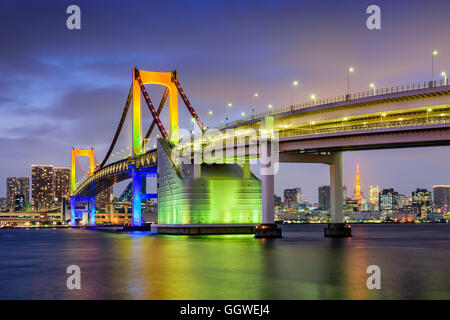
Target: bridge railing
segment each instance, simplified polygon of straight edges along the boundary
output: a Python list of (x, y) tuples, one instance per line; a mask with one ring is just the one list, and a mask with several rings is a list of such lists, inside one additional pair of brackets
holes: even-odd
[(289, 130), (291, 129), (280, 130), (279, 135), (280, 138), (284, 138), (315, 135), (335, 133), (370, 130), (379, 129), (389, 128), (404, 127), (408, 127), (428, 125), (439, 124), (445, 124), (450, 123), (450, 117), (441, 116), (427, 119), (399, 120), (392, 120), (375, 123), (358, 124), (350, 125), (344, 125), (327, 128), (297, 129)]
[[(280, 139), (284, 138), (308, 136), (337, 133), (361, 131), (392, 128), (411, 127), (423, 126), (427, 125), (446, 124), (450, 123), (450, 116), (443, 115), (425, 118), (405, 119), (385, 120), (378, 122), (364, 122), (356, 124), (344, 123), (335, 125), (331, 127), (320, 128), (309, 127), (307, 126), (302, 128), (290, 129), (289, 128), (283, 129), (279, 129), (278, 136)], [(225, 141), (227, 141), (227, 137), (224, 136), (222, 139), (216, 139), (213, 141), (209, 141), (206, 143), (207, 149), (212, 149), (223, 146)], [(250, 137), (247, 143), (256, 144), (259, 139), (259, 132), (256, 132), (256, 136)]]
[[(274, 109), (268, 111), (247, 116), (228, 123), (228, 127), (244, 122), (254, 120), (258, 120), (266, 116), (271, 116), (317, 106), (341, 102), (351, 101), (352, 100), (389, 94), (434, 88), (445, 87), (449, 85), (449, 79), (442, 79), (440, 80), (428, 81), (402, 85), (393, 86), (385, 88), (375, 89), (368, 90), (349, 94), (326, 98), (312, 100), (300, 104), (296, 104)], [(226, 124), (219, 127), (219, 129), (223, 129), (228, 128)]]

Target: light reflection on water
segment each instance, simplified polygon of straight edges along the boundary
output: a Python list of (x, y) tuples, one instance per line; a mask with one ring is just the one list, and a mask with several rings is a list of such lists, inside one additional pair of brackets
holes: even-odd
[[(284, 226), (284, 238), (273, 240), (259, 240), (250, 235), (204, 236), (161, 236), (140, 232), (127, 234), (65, 229), (61, 230), (0, 230), (0, 299), (7, 299), (450, 299), (450, 225), (353, 225), (353, 239), (328, 239), (323, 237), (323, 225)], [(366, 286), (366, 267), (372, 264), (380, 265), (382, 275), (382, 290), (368, 290)], [(66, 267), (72, 264), (80, 266), (82, 273), (82, 290), (68, 290), (66, 286)]]

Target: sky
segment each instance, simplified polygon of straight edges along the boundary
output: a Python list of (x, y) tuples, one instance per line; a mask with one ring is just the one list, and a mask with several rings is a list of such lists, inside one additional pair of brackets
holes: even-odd
[[(227, 103), (232, 102), (230, 118), (237, 119), (242, 112), (251, 113), (251, 97), (255, 91), (260, 95), (255, 101), (255, 112), (265, 111), (269, 103), (276, 108), (290, 104), (292, 80), (300, 83), (294, 94), (295, 103), (306, 101), (313, 92), (319, 99), (344, 94), (346, 90), (346, 69), (352, 65), (356, 70), (351, 76), (351, 91), (368, 90), (369, 83), (375, 82), (378, 88), (431, 80), (431, 50), (436, 49), (439, 53), (435, 60), (435, 73), (450, 69), (450, 40), (447, 26), (450, 2), (445, 0), (334, 1), (328, 0), (294, 1), (254, 0), (114, 1), (93, 1), (1, 0), (0, 9), (0, 196), (5, 196), (7, 176), (31, 176), (31, 164), (52, 164), (56, 166), (70, 166), (70, 147), (94, 147), (98, 160), (102, 159), (113, 137), (131, 82), (131, 72), (134, 65), (143, 70), (164, 71), (177, 70), (180, 82), (202, 119), (210, 126), (220, 125), (225, 116)], [(408, 196), (417, 187), (430, 188), (436, 184), (450, 184), (450, 147), (344, 152), (344, 182), (351, 193), (354, 187), (356, 161), (360, 164), (362, 190), (367, 194), (369, 184), (395, 188)], [(315, 164), (283, 164), (275, 179), (275, 192), (281, 195), (284, 188), (301, 187), (306, 198), (317, 202), (317, 187), (329, 183), (328, 167)], [(381, 7), (381, 30), (369, 30), (366, 26), (366, 7), (375, 3)], [(81, 30), (68, 30), (66, 26), (66, 9), (71, 3), (81, 7)], [(118, 149), (129, 147), (131, 137), (130, 126), (127, 122), (118, 143)], [(156, 105), (163, 91), (157, 86), (148, 88)], [(180, 111), (180, 124), (186, 128), (190, 125), (186, 111)], [(144, 129), (149, 126), (151, 119), (148, 112), (144, 117)], [(163, 110), (162, 120), (167, 124), (168, 110)], [(212, 118), (207, 116), (209, 110), (213, 111)]]

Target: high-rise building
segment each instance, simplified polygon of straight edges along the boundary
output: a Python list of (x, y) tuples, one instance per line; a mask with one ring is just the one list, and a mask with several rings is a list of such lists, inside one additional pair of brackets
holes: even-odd
[(357, 161), (356, 174), (356, 180), (354, 197), (357, 202), (359, 211), (363, 211), (362, 200), (360, 182), (359, 168), (359, 164)]
[(418, 208), (419, 208), (419, 212), (421, 213), (422, 217), (426, 218), (427, 214), (427, 213), (431, 212), (431, 198), (432, 200), (431, 192), (426, 189), (422, 189), (418, 188), (416, 189), (417, 190), (412, 192), (412, 206)]
[(53, 201), (53, 165), (32, 165), (32, 203), (33, 209), (38, 210), (51, 208)]
[(25, 211), (26, 208), (25, 197), (23, 194), (20, 194), (15, 196), (14, 207), (14, 211), (18, 212), (22, 212)]
[(398, 208), (398, 192), (397, 192), (392, 188), (388, 188), (390, 189), (383, 189), (379, 194), (379, 204), (380, 210), (384, 213), (391, 213)]
[(379, 211), (379, 186), (369, 186), (369, 203), (373, 204), (374, 208), (374, 211)]
[(4, 197), (0, 197), (0, 212), (5, 212), (9, 209), (8, 202), (8, 198)]
[(328, 185), (324, 186), (320, 186), (318, 189), (319, 207), (326, 210), (329, 210), (331, 206), (331, 199), (330, 186)]
[(403, 194), (399, 194), (398, 199), (398, 207), (399, 209), (404, 208), (407, 204), (407, 199), (405, 195)]
[(297, 202), (297, 190), (295, 189), (285, 189), (284, 192), (284, 202), (288, 203), (293, 202)]
[(9, 209), (14, 210), (15, 206), (15, 197), (19, 195), (23, 195), (24, 197), (25, 205), (30, 202), (29, 201), (29, 186), (30, 182), (28, 177), (7, 177), (7, 193), (8, 205)]
[(434, 186), (433, 187), (433, 203), (435, 208), (439, 210), (445, 211), (449, 211), (450, 209), (450, 185), (436, 185)]
[(70, 191), (70, 168), (60, 167), (53, 167), (53, 194), (54, 200), (57, 205), (61, 204), (63, 198), (68, 198)]
[(297, 202), (300, 203), (302, 202), (302, 189), (299, 187), (294, 188), (296, 191), (297, 192), (296, 199)]

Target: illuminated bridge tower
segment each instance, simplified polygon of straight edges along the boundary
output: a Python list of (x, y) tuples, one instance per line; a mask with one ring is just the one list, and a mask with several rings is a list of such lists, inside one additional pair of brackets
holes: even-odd
[[(91, 197), (78, 197), (72, 196), (70, 197), (71, 213), (71, 226), (76, 226), (76, 219), (80, 217), (82, 218), (83, 213), (88, 213), (89, 217), (89, 225), (95, 225), (95, 195), (93, 189)], [(71, 157), (71, 192), (76, 191), (76, 163), (80, 164), (79, 163), (77, 158), (80, 156), (85, 156), (89, 157), (89, 170), (86, 174), (93, 175), (95, 168), (95, 157), (93, 148), (89, 149), (76, 149), (72, 148)], [(76, 210), (76, 202), (89, 202), (89, 210)]]
[[(179, 141), (178, 133), (179, 129), (178, 124), (178, 89), (173, 80), (174, 72), (155, 72), (139, 70), (133, 67), (132, 80), (132, 95), (133, 99), (132, 110), (132, 155), (133, 159), (144, 153), (144, 140), (142, 136), (142, 121), (141, 98), (141, 91), (152, 114), (154, 123), (160, 131), (162, 136), (171, 143), (175, 144)], [(142, 216), (141, 205), (142, 199), (150, 197), (149, 195), (142, 194), (141, 183), (143, 177), (154, 174), (154, 170), (150, 172), (146, 171), (138, 170), (134, 163), (130, 163), (129, 167), (132, 180), (132, 211), (133, 217), (132, 222), (133, 226), (142, 226)], [(165, 86), (166, 88), (159, 110), (156, 111), (144, 86), (146, 84), (155, 84)], [(170, 122), (170, 135), (165, 130), (159, 118), (159, 114), (167, 96), (169, 94)]]

